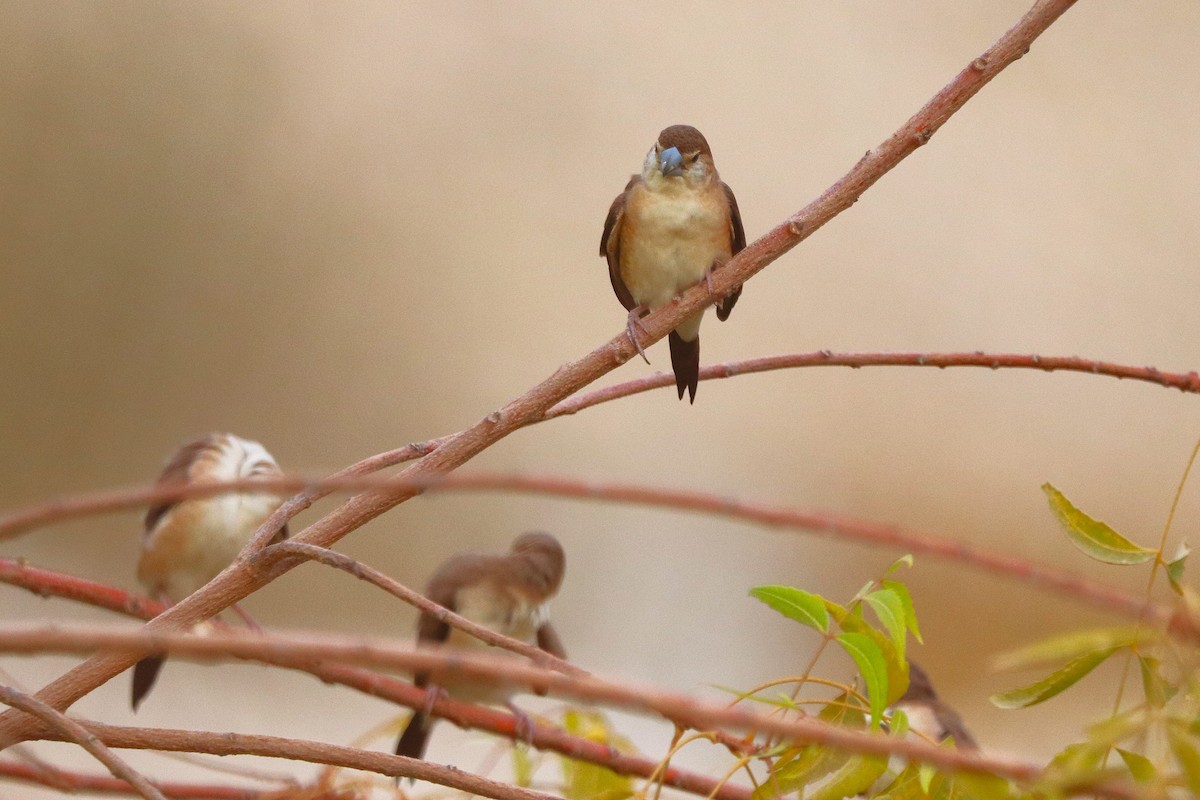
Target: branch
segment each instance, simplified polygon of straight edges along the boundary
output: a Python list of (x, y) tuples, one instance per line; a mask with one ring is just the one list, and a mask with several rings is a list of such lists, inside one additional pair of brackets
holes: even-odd
[[(514, 786), (473, 775), (454, 768), (407, 757), (339, 745), (274, 736), (115, 726), (88, 721), (84, 726), (108, 746), (116, 748), (207, 753), (215, 755), (250, 755), (289, 759), (371, 772), (398, 778), (411, 778), (436, 783), (473, 794), (504, 800), (562, 800), (554, 795)], [(46, 731), (39, 738), (58, 740), (61, 735)]]
[[(37, 766), (19, 763), (6, 759), (0, 759), (0, 777), (49, 787), (66, 794), (97, 793), (126, 795), (134, 792), (133, 787), (125, 781), (114, 777), (70, 772), (57, 767)], [(211, 785), (155, 782), (162, 794), (175, 800), (263, 800), (264, 790)]]
[(430, 600), (379, 571), (345, 555), (328, 549), (294, 542), (284, 541), (268, 547), (260, 556), (268, 560), (289, 554), (293, 554), (337, 568), (378, 587), (437, 619), (486, 643), (526, 657), (536, 663), (564, 673), (585, 675), (586, 671), (535, 646), (502, 634), (480, 625)]
[[(506, 657), (485, 656), (445, 648), (406, 650), (385, 640), (328, 636), (308, 633), (257, 635), (216, 633), (200, 637), (182, 634), (56, 626), (39, 628), (0, 626), (0, 651), (19, 653), (83, 653), (96, 649), (141, 647), (195, 660), (211, 660), (234, 657), (300, 665), (314, 659), (340, 661), (429, 674), (434, 682), (461, 681), (539, 687), (554, 695), (659, 715), (675, 724), (699, 730), (721, 728), (760, 732), (794, 741), (827, 745), (847, 752), (880, 756), (896, 756), (934, 765), (945, 771), (991, 774), (1026, 784), (1036, 783), (1045, 773), (1037, 764), (970, 751), (952, 750), (918, 740), (904, 739), (836, 726), (812, 717), (784, 719), (770, 712), (718, 703), (679, 693), (588, 676), (567, 675)], [(1072, 789), (1112, 797), (1126, 797), (1129, 793), (1126, 785), (1102, 782)], [(397, 762), (381, 762), (385, 768), (358, 767), (395, 775)], [(92, 731), (112, 728), (92, 724)], [(46, 731), (36, 730), (32, 735), (45, 737)], [(418, 775), (423, 780), (443, 781)]]
[[(980, 351), (952, 353), (838, 353), (823, 350), (812, 353), (774, 355), (710, 365), (700, 368), (700, 380), (712, 380), (783, 369), (838, 366), (854, 368), (877, 366), (948, 367), (980, 367), (996, 370), (1009, 368), (1038, 370), (1045, 372), (1065, 371), (1148, 382), (1190, 393), (1200, 393), (1200, 375), (1195, 371), (1183, 373), (1168, 373), (1151, 366), (1137, 367), (1076, 357), (984, 353)], [(572, 414), (595, 405), (662, 387), (674, 386), (674, 376), (659, 372), (651, 375), (600, 389), (562, 401), (547, 411), (546, 420)], [(0, 539), (4, 527), (0, 523)]]
[[(458, 701), (439, 693), (430, 708), (427, 693), (407, 681), (345, 664), (282, 661), (265, 656), (255, 660), (310, 673), (325, 683), (342, 685), (396, 704), (412, 708), (429, 708), (432, 715), (442, 718), (461, 728), (482, 730), (512, 739), (525, 735), (513, 715), (491, 708)], [(716, 800), (750, 800), (750, 790), (727, 783), (722, 784), (706, 776), (673, 767), (660, 775), (660, 762), (642, 756), (619, 752), (604, 743), (573, 736), (557, 728), (535, 724), (528, 736), (529, 743), (540, 750), (556, 752), (571, 758), (601, 765), (617, 773), (648, 779), (655, 775), (665, 785)], [(29, 566), (14, 560), (0, 559), (0, 581), (23, 587), (42, 595), (56, 595), (148, 620), (163, 608), (160, 604), (99, 583)]]
[[(886, 141), (866, 154), (847, 174), (813, 202), (740, 252), (724, 268), (716, 270), (708, 287), (704, 281), (641, 320), (643, 346), (659, 340), (687, 318), (745, 282), (853, 204), (862, 193), (932, 136), (954, 113), (997, 74), (1028, 51), (1033, 41), (1073, 4), (1074, 0), (1038, 0), (1027, 14), (997, 42), (962, 71)], [(437, 447), (401, 473), (408, 480), (425, 480), (448, 473), (513, 432), (542, 419), (551, 407), (631, 358), (637, 350), (625, 332), (575, 362), (560, 367), (553, 375), (475, 425), (440, 441)], [(283, 562), (271, 569), (255, 572), (249, 561), (289, 519), (314, 500), (311, 491), (289, 501), (266, 521), (237, 562), (195, 593), (146, 624), (153, 630), (180, 630), (216, 614), (260, 588), (300, 562)], [(297, 535), (295, 540), (328, 548), (345, 535), (418, 493), (417, 489), (405, 489), (389, 495), (356, 496)], [(133, 664), (143, 653), (129, 652), (95, 655), (43, 688), (37, 697), (55, 708), (63, 709)], [(30, 729), (29, 721), (10, 709), (0, 715), (0, 749), (23, 738)], [(338, 473), (344, 477), (363, 474), (392, 454), (383, 454)]]
[(146, 800), (166, 800), (163, 794), (128, 764), (111, 752), (105, 745), (83, 726), (42, 702), (7, 686), (0, 686), (0, 701), (39, 719), (62, 740), (77, 744), (93, 756), (110, 771), (114, 777), (122, 780), (132, 787)]

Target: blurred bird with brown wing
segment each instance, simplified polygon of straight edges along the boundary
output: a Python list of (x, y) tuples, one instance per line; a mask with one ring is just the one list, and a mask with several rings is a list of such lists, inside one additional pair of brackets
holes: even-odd
[[(622, 193), (612, 203), (605, 222), (599, 254), (607, 259), (611, 284), (618, 299), (629, 312), (627, 329), (640, 354), (646, 357), (635, 331), (641, 316), (664, 305), (701, 280), (711, 281), (711, 271), (721, 266), (747, 245), (736, 199), (731, 189), (719, 177), (708, 142), (695, 127), (675, 124), (663, 130), (645, 158), (641, 174), (633, 176)], [(680, 400), (686, 390), (693, 403), (698, 383), (701, 311), (687, 319), (669, 334), (670, 353)], [(717, 303), (717, 316), (722, 321), (728, 318), (742, 291), (739, 285)]]
[[(190, 498), (157, 505), (147, 511), (137, 578), (152, 596), (168, 603), (178, 601), (200, 588), (231, 564), (253, 534), (281, 504), (284, 498), (274, 492), (232, 492), (209, 497)], [(225, 433), (213, 433), (187, 443), (173, 455), (159, 477), (157, 485), (183, 485), (260, 478), (279, 478), (283, 474), (272, 455), (259, 443)], [(133, 674), (131, 702), (135, 711), (153, 686), (163, 662), (162, 656), (150, 656), (136, 663)], [(286, 538), (288, 527), (284, 526), (275, 539)], [(253, 626), (252, 621), (235, 605), (234, 610)]]
[[(431, 578), (425, 592), (427, 598), (475, 623), (513, 638), (530, 643), (559, 658), (565, 658), (565, 651), (549, 619), (548, 601), (558, 592), (565, 572), (565, 554), (559, 542), (548, 533), (530, 532), (515, 538), (507, 555), (470, 553), (453, 556), (441, 565)], [(445, 690), (456, 699), (471, 702), (507, 705), (524, 725), (529, 719), (511, 704), (512, 688), (463, 682), (433, 686), (427, 675), (417, 674), (414, 683), (429, 690), (430, 706), (437, 692)], [(448, 645), (460, 648), (483, 648), (489, 646), (427, 613), (422, 613), (418, 627), (418, 646)], [(423, 757), (432, 722), (428, 707), (414, 712), (396, 745), (396, 754), (416, 758)]]
[(907, 717), (910, 729), (936, 743), (940, 743), (952, 738), (956, 747), (963, 750), (979, 750), (978, 744), (966, 728), (961, 717), (955, 709), (943, 701), (937, 694), (927, 673), (918, 665), (909, 661), (909, 686), (904, 695), (893, 704), (893, 708), (902, 709)]

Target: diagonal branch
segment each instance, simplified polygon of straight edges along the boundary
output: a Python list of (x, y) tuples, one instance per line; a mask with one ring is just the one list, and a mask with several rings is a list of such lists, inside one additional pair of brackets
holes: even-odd
[[(739, 253), (723, 268), (716, 271), (709, 287), (703, 282), (642, 320), (643, 344), (655, 343), (688, 317), (745, 282), (853, 204), (861, 194), (932, 136), (947, 120), (997, 74), (1028, 51), (1033, 41), (1073, 4), (1074, 0), (1038, 0), (1028, 13), (983, 54), (975, 59), (881, 145), (869, 151), (848, 173), (813, 202)], [(511, 433), (543, 418), (551, 407), (634, 356), (636, 351), (630, 339), (623, 333), (582, 358), (564, 366), (529, 391), (472, 426), (441, 441), (440, 445), (401, 473), (408, 480), (426, 480), (450, 472)], [(264, 547), (289, 516), (312, 502), (311, 491), (285, 504), (261, 528), (241, 558), (204, 587), (146, 624), (153, 631), (179, 630), (214, 615), (254, 592), (303, 560), (287, 559), (267, 570), (254, 571), (249, 558)], [(387, 496), (371, 495), (355, 497), (296, 536), (296, 541), (328, 547), (353, 530), (419, 493), (410, 487)], [(131, 652), (97, 654), (43, 688), (37, 697), (55, 708), (64, 709), (132, 664), (145, 653)], [(29, 720), (10, 710), (0, 714), (0, 748), (22, 739), (31, 729)], [(340, 474), (362, 474), (363, 465), (354, 465)]]
[(535, 646), (502, 634), (478, 624), (430, 600), (379, 571), (345, 555), (329, 549), (301, 543), (284, 541), (270, 546), (259, 555), (268, 560), (290, 553), (337, 568), (374, 585), (437, 619), (486, 643), (524, 656), (536, 663), (569, 674), (588, 674), (584, 670)]
[(0, 701), (44, 722), (57, 738), (77, 744), (93, 756), (110, 771), (113, 776), (126, 782), (146, 800), (166, 800), (163, 794), (144, 777), (112, 752), (90, 730), (44, 703), (10, 687), (0, 685)]

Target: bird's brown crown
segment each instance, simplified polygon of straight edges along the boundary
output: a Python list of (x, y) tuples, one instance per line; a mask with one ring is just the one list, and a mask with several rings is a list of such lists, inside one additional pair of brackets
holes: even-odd
[(657, 142), (664, 149), (674, 147), (684, 154), (695, 152), (712, 156), (711, 150), (704, 136), (695, 128), (689, 125), (673, 125), (660, 132)]
[(561, 584), (565, 570), (565, 554), (561, 545), (554, 536), (543, 532), (526, 532), (515, 538), (510, 551), (515, 555), (521, 555), (527, 558), (536, 568), (546, 583), (546, 590), (549, 595), (555, 594)]

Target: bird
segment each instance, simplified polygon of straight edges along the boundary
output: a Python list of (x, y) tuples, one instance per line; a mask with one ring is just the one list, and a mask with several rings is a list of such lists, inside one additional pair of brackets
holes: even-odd
[[(708, 142), (698, 129), (688, 125), (673, 125), (663, 129), (646, 155), (641, 173), (632, 176), (622, 193), (613, 200), (605, 221), (599, 252), (607, 260), (611, 285), (619, 301), (628, 311), (627, 330), (641, 356), (646, 357), (635, 331), (641, 316), (662, 306), (703, 279), (711, 285), (711, 272), (746, 247), (746, 239), (738, 205), (731, 188), (720, 179)], [(679, 399), (687, 392), (693, 404), (699, 378), (699, 331), (703, 310), (685, 320), (669, 334), (670, 351)], [(740, 284), (716, 303), (717, 317), (723, 321), (728, 318), (741, 293)]]
[[(530, 643), (559, 658), (567, 657), (562, 643), (549, 620), (548, 601), (559, 591), (565, 571), (565, 553), (556, 538), (545, 532), (526, 532), (517, 537), (506, 554), (463, 553), (449, 558), (435, 571), (424, 592), (428, 599), (480, 625), (513, 638)], [(397, 741), (395, 754), (419, 759), (423, 757), (432, 722), (428, 707), (438, 693), (444, 691), (457, 699), (471, 702), (507, 705), (524, 725), (529, 725), (528, 718), (511, 704), (512, 688), (463, 682), (433, 687), (427, 674), (417, 674), (414, 681), (417, 686), (428, 689), (429, 700), (425, 708), (415, 710)], [(417, 646), (454, 646), (460, 648), (485, 648), (486, 644), (427, 613), (422, 613), (418, 625)]]
[(919, 665), (909, 661), (909, 686), (905, 693), (893, 704), (893, 708), (901, 708), (907, 717), (910, 729), (938, 743), (953, 738), (956, 748), (966, 750), (979, 750), (978, 744), (966, 728), (958, 712), (942, 700), (935, 691), (928, 675)]
[[(258, 528), (282, 503), (285, 497), (273, 492), (239, 492), (169, 501), (147, 509), (137, 576), (150, 595), (170, 605), (193, 593), (230, 565)], [(164, 468), (155, 485), (177, 485), (261, 478), (280, 478), (283, 474), (274, 457), (259, 443), (227, 433), (212, 433), (188, 442), (176, 451)], [(139, 661), (134, 667), (130, 702), (135, 712), (153, 685), (164, 661), (162, 656), (150, 656)], [(258, 627), (235, 605), (234, 609), (252, 627)], [(272, 541), (287, 537), (286, 524)]]

